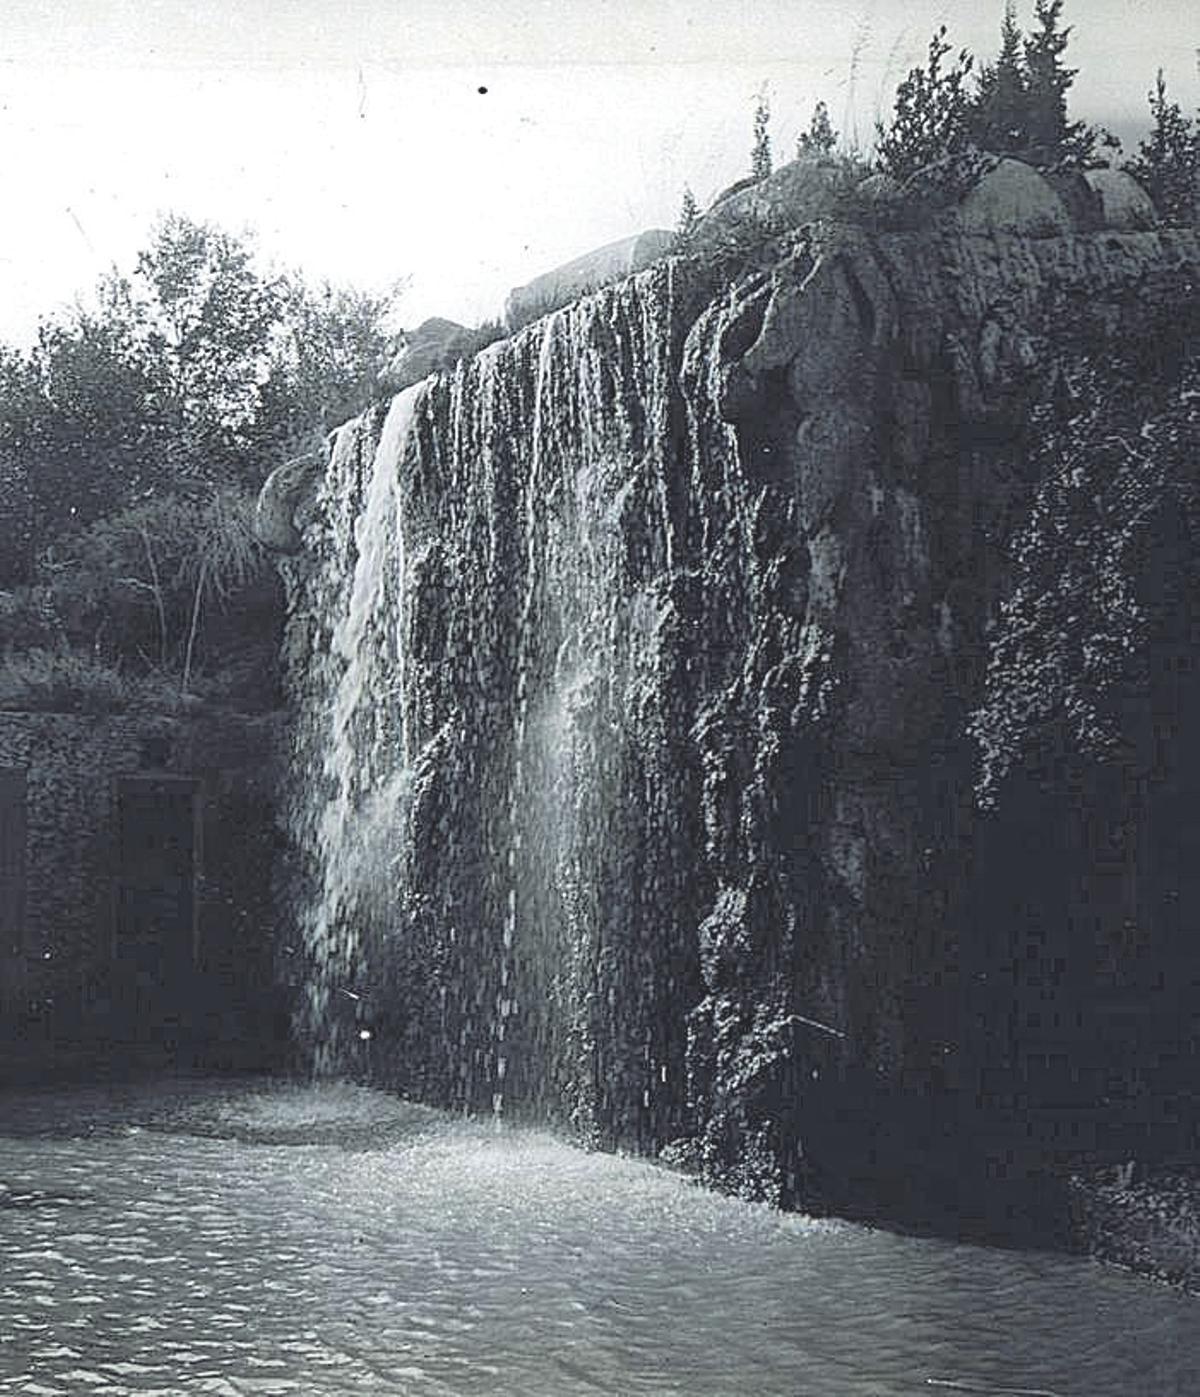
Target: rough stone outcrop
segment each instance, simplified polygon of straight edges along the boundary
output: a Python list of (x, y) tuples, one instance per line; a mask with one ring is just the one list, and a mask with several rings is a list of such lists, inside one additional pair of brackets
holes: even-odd
[(1099, 197), (1102, 207), (1102, 220), (1105, 226), (1123, 231), (1140, 231), (1153, 228), (1158, 221), (1154, 204), (1146, 192), (1128, 172), (1119, 169), (1105, 168), (1086, 171), (1083, 176), (1092, 191)]
[(637, 271), (671, 250), (675, 235), (665, 230), (651, 229), (640, 234), (605, 245), (538, 276), (530, 282), (511, 291), (505, 304), (504, 319), (509, 330), (516, 330), (538, 317), (559, 308), (572, 300), (609, 282)]
[(720, 197), (698, 222), (695, 238), (698, 245), (718, 245), (744, 234), (760, 237), (769, 236), (830, 215), (853, 186), (852, 176), (835, 161), (804, 158), (786, 164), (763, 179), (733, 186), (732, 191)]
[(306, 492), (319, 477), (324, 467), (325, 455), (324, 450), (314, 450), (285, 462), (272, 471), (260, 491), (256, 505), (254, 524), (255, 537), (268, 548), (280, 553), (296, 553), (302, 550), (302, 539), (294, 523), (295, 509)]
[(402, 345), (379, 376), (380, 387), (390, 393), (396, 393), (424, 378), (443, 364), (456, 347), (462, 345), (470, 332), (463, 326), (446, 318), (434, 317), (425, 321), (414, 330), (405, 334)]
[[(297, 761), (302, 793), (294, 829), (322, 890), (305, 923), (310, 952), (390, 1005), (374, 1026), (373, 1062), (412, 1090), (489, 1110), (498, 1098), (567, 1122), (590, 1139), (652, 1148), (682, 1137), (708, 1177), (758, 1197), (795, 1201), (814, 1173), (841, 1179), (914, 1149), (886, 1094), (925, 1103), (955, 1073), (965, 1101), (980, 1095), (962, 1059), (1012, 1074), (1043, 1040), (978, 1046), (970, 996), (997, 971), (969, 932), (980, 918), (965, 884), (977, 847), (964, 716), (977, 694), (989, 620), (998, 602), (1013, 511), (1028, 506), (1027, 421), (1068, 345), (1153, 344), (1200, 276), (1200, 237), (1195, 230), (1077, 232), (1061, 197), (1035, 172), (1006, 160), (982, 176), (959, 210), (917, 232), (872, 232), (836, 221), (837, 181), (820, 165), (791, 170), (727, 199), (758, 227), (792, 227), (769, 261), (730, 282), (717, 258), (667, 261), (565, 307), (482, 352), (452, 383), (443, 376), (343, 433), (306, 531), (320, 565), (296, 595), (296, 659), (305, 700)], [(917, 1177), (924, 1167), (907, 1154), (890, 1172)], [(322, 1012), (339, 1009), (328, 976)]]
[(1031, 167), (1015, 159), (1003, 159), (968, 191), (957, 212), (957, 227), (965, 234), (1007, 233), (1035, 238), (1066, 234), (1072, 231), (1073, 224), (1065, 204), (1047, 180)]

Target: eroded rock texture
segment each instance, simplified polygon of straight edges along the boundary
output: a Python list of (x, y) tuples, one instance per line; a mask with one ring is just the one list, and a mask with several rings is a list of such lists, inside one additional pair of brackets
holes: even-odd
[(995, 208), (981, 204), (970, 217), (916, 234), (820, 223), (779, 236), (748, 270), (699, 259), (668, 260), (558, 311), (341, 430), (324, 481), (301, 517), (308, 558), (291, 567), (290, 667), (298, 709), (294, 831), (310, 871), (301, 909), (312, 967), (304, 1026), (321, 1059), (343, 1065), (366, 1058), (388, 1080), (437, 1100), (559, 1119), (596, 1141), (655, 1149), (672, 1140), (714, 1179), (752, 1195), (795, 1202), (818, 1175), (903, 1173), (914, 1128), (887, 1135), (885, 1099), (903, 1099), (929, 1133), (952, 1128), (920, 1103), (979, 1092), (961, 1064), (972, 1050), (976, 822), (965, 714), (978, 697), (987, 626), (1006, 576), (1005, 542), (1030, 487), (1021, 470), (1030, 403), (1045, 393), (1063, 344), (1152, 334), (1194, 288), (1200, 249), (1195, 231), (1064, 232), (1056, 215), (1033, 237), (996, 231)]

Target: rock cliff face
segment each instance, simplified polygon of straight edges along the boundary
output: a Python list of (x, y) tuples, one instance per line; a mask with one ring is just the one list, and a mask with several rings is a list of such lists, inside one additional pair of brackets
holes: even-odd
[(828, 221), (778, 234), (740, 269), (704, 257), (665, 261), (564, 308), (341, 430), (325, 478), (300, 515), (307, 555), (293, 565), (289, 658), (298, 716), (293, 828), (310, 873), (301, 901), (311, 969), (304, 1027), (321, 1059), (346, 1065), (371, 1053), (373, 1071), (435, 1100), (562, 1120), (595, 1141), (674, 1150), (697, 1160), (709, 1178), (757, 1196), (795, 1202), (820, 1174), (903, 1171), (906, 1132), (880, 1143), (885, 1096), (917, 1112), (949, 1082), (970, 1095), (974, 1001), (977, 825), (965, 715), (978, 698), (988, 625), (1006, 578), (1005, 543), (1030, 486), (1022, 471), (1028, 417), (1065, 342), (1151, 335), (1194, 290), (1200, 247), (1195, 230), (1073, 232), (1041, 218), (1032, 237), (1004, 232), (1003, 203), (980, 196), (964, 216), (918, 232), (879, 233)]

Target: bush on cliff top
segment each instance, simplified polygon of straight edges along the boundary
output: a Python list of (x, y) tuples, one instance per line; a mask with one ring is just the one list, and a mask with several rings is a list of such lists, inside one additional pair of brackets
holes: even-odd
[(1076, 75), (1063, 61), (1071, 30), (1060, 28), (1063, 0), (1035, 0), (1035, 32), (1024, 38), (1017, 27), (1012, 3), (1006, 5), (999, 58), (979, 70), (974, 92), (967, 85), (976, 61), (964, 48), (947, 67), (946, 60), (951, 52), (946, 26), (941, 26), (931, 40), (925, 67), (911, 69), (898, 88), (890, 124), (877, 123), (877, 167), (883, 172), (904, 181), (924, 166), (959, 155), (973, 146), (997, 154), (1013, 156), (1040, 168), (1083, 168), (1096, 162), (1097, 145), (1117, 142), (1083, 122), (1068, 120), (1067, 95)]

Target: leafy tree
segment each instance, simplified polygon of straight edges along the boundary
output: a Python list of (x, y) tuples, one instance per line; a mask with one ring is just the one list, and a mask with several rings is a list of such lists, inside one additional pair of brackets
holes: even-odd
[(891, 124), (887, 128), (877, 122), (877, 163), (881, 170), (899, 180), (907, 179), (915, 171), (944, 157), (956, 155), (965, 149), (969, 141), (971, 103), (966, 84), (974, 60), (965, 49), (948, 68), (943, 63), (951, 51), (943, 24), (931, 38), (925, 68), (912, 68), (897, 90)]
[(691, 248), (694, 242), (700, 215), (696, 199), (690, 186), (685, 186), (683, 193), (676, 229), (675, 247), (677, 251), (686, 251)]
[(818, 101), (815, 106), (808, 131), (801, 133), (797, 143), (797, 157), (831, 155), (837, 144), (838, 137), (832, 126), (825, 101)]
[(1157, 73), (1155, 90), (1148, 95), (1153, 124), (1149, 137), (1140, 143), (1137, 155), (1125, 163), (1124, 168), (1146, 188), (1161, 215), (1169, 222), (1194, 222), (1200, 205), (1200, 129), (1184, 115), (1178, 104), (1168, 100), (1162, 68)]
[(267, 371), (272, 341), (283, 315), (283, 286), (278, 278), (265, 278), (256, 269), (251, 245), (213, 226), (172, 214), (158, 224), (150, 247), (139, 256), (133, 282), (113, 279), (107, 289), (109, 309), (117, 317), (128, 317), (160, 382), (163, 409), (175, 430), (175, 447), (187, 456), (240, 466), (247, 447), (255, 441), (252, 428), (258, 407), (260, 387)]
[(277, 448), (290, 455), (366, 408), (379, 393), (377, 379), (392, 350), (394, 337), (387, 328), (400, 290), (398, 286), (379, 293), (332, 285), (328, 279), (312, 287), (296, 272), (281, 282), (281, 321), (275, 333), (267, 376), (262, 386), (257, 434), (265, 452)]
[(31, 572), (35, 537), (32, 496), (27, 471), (23, 464), (0, 452), (0, 591), (19, 585), (27, 579)]
[(753, 127), (754, 136), (751, 157), (751, 177), (756, 180), (763, 179), (772, 172), (772, 157), (769, 130), (770, 112), (769, 101), (764, 91), (759, 95), (754, 112)]
[(1001, 31), (1001, 50), (995, 62), (984, 66), (980, 72), (972, 116), (972, 133), (975, 140), (983, 149), (999, 154), (1020, 153), (1028, 143), (1028, 96), (1022, 34), (1017, 24), (1014, 0), (1007, 0)]
[(153, 489), (162, 472), (164, 450), (169, 437), (160, 409), (158, 386), (125, 324), (95, 313), (78, 311), (65, 323), (43, 323), (35, 347), (25, 356), (8, 351), (0, 359), (0, 451), (25, 481), (33, 513), (34, 532), (44, 541), (63, 529), (86, 525), (119, 502)]
[[(324, 284), (310, 289), (299, 276), (266, 275), (258, 269), (251, 244), (211, 226), (175, 216), (162, 220), (128, 276), (115, 271), (101, 280), (92, 304), (41, 325), (36, 345), (28, 353), (0, 350), (0, 458), (6, 462), (1, 490), (32, 512), (29, 530), (44, 548), (112, 513), (173, 491), (204, 499), (221, 487), (254, 484), (298, 444), (364, 408), (379, 391), (374, 380), (390, 346), (385, 322), (396, 292), (377, 295)], [(18, 573), (28, 581), (31, 558), (15, 550), (25, 561)]]

